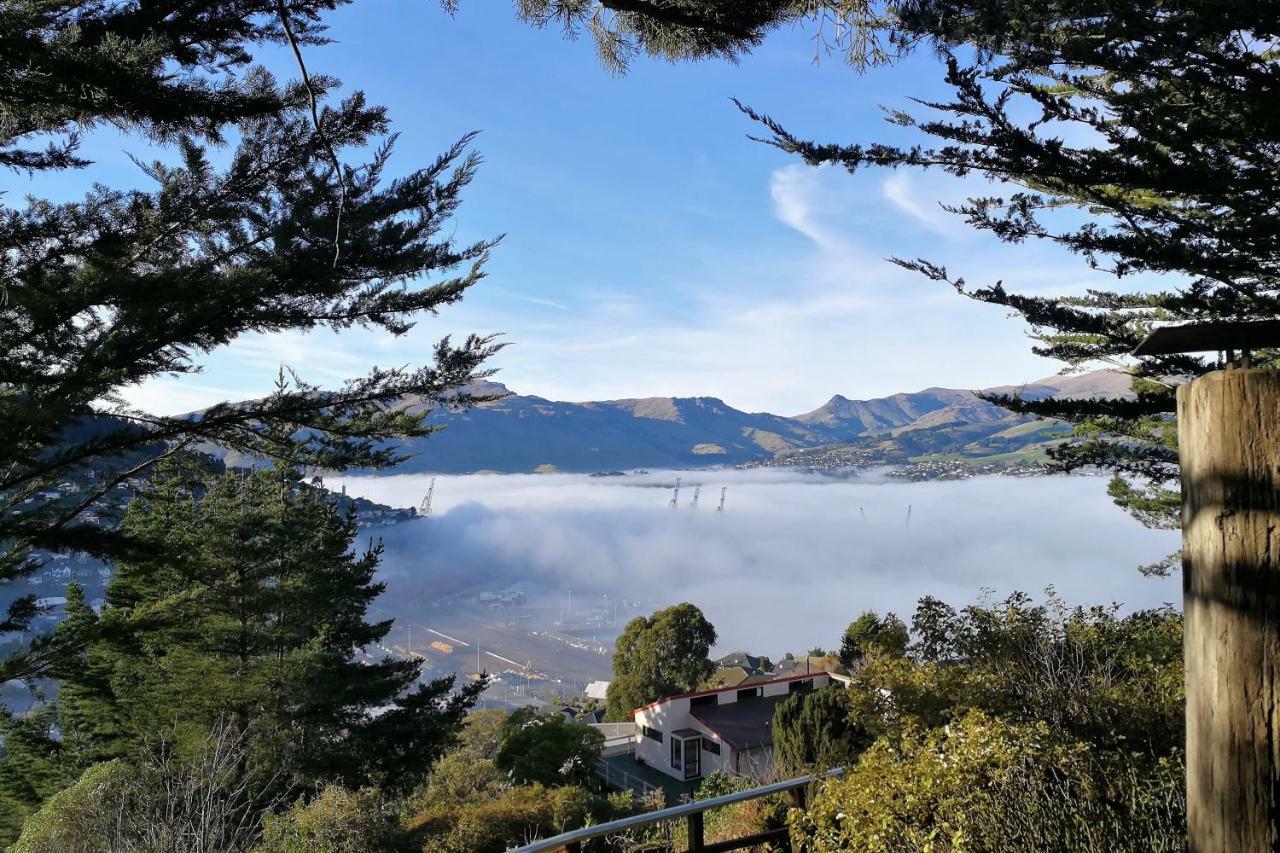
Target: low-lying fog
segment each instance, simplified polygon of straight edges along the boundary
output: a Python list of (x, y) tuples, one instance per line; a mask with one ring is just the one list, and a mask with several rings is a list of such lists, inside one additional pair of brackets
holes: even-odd
[[(908, 619), (918, 598), (929, 593), (953, 604), (971, 603), (987, 588), (1002, 596), (1016, 589), (1038, 593), (1051, 584), (1071, 604), (1121, 603), (1128, 609), (1180, 602), (1180, 578), (1152, 579), (1135, 569), (1179, 547), (1176, 532), (1145, 530), (1111, 503), (1100, 477), (979, 478), (955, 482), (904, 483), (877, 477), (843, 480), (797, 472), (757, 471), (666, 472), (603, 478), (574, 475), (487, 475), (437, 477), (432, 517), (382, 530), (387, 548), (383, 569), (393, 599), (401, 586), (418, 588), (459, 580), (475, 590), (512, 586), (530, 597), (563, 597), (572, 588), (575, 603), (605, 593), (657, 607), (680, 601), (697, 603), (717, 627), (722, 651), (744, 647), (765, 655), (836, 644), (843, 627), (863, 609), (893, 610)], [(347, 492), (396, 506), (417, 506), (428, 489), (429, 475), (346, 478)], [(678, 508), (670, 509), (671, 483), (683, 477)], [(724, 513), (716, 512), (722, 485), (728, 488)], [(695, 484), (702, 484), (699, 506), (691, 507)]]

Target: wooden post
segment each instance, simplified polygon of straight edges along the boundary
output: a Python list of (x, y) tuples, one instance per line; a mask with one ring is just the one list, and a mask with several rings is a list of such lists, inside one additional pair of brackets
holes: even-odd
[(1280, 850), (1280, 370), (1231, 369), (1211, 373), (1180, 387), (1177, 394), (1183, 509), (1188, 832), (1190, 853), (1245, 853)]

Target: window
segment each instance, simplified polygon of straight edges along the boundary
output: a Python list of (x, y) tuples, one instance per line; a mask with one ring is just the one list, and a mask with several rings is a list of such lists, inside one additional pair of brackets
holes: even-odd
[(762, 695), (761, 688), (756, 687), (754, 688), (742, 689), (737, 691), (737, 697), (738, 701), (742, 701), (754, 699)]
[(675, 738), (673, 738), (670, 744), (671, 754), (671, 766), (675, 769), (681, 769), (683, 764), (682, 760), (683, 756), (683, 742)]
[(690, 700), (690, 708), (709, 706), (713, 706), (717, 704), (717, 696), (713, 694), (693, 697)]
[(659, 743), (663, 742), (663, 736), (662, 732), (647, 726), (643, 726), (642, 731), (644, 736)]
[(811, 678), (806, 680), (797, 680), (789, 683), (789, 692), (792, 693), (808, 691), (813, 688), (813, 682)]
[(712, 754), (717, 755), (721, 755), (721, 748), (719, 743), (703, 737), (702, 742), (702, 749)]

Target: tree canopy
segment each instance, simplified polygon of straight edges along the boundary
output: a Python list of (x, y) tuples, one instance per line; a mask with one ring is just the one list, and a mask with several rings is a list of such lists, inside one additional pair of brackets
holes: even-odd
[(839, 657), (841, 664), (847, 668), (851, 668), (862, 662), (870, 652), (898, 656), (905, 653), (909, 640), (909, 633), (905, 623), (892, 612), (883, 616), (871, 611), (866, 611), (847, 627), (842, 637)]
[(611, 720), (624, 720), (634, 709), (667, 696), (694, 690), (714, 672), (714, 665), (707, 656), (716, 639), (715, 629), (695, 605), (682, 603), (630, 621), (618, 638), (613, 659), (613, 679), (607, 691), (607, 715)]
[[(74, 634), (51, 669), (61, 688), (54, 706), (60, 738), (51, 740), (46, 727), (36, 741), (9, 752), (0, 770), (12, 792), (13, 812), (46, 798), (51, 764), (64, 784), (95, 762), (131, 756), (159, 741), (187, 754), (198, 749), (211, 731), (224, 726), (238, 734), (243, 755), (238, 773), (262, 790), (314, 791), (325, 784), (376, 785), (389, 793), (404, 793), (423, 781), (433, 762), (450, 746), (483, 682), (453, 693), (453, 677), (421, 682), (422, 661), (369, 656), (392, 627), (390, 621), (366, 622), (367, 607), (384, 589), (373, 579), (382, 549), (377, 545), (354, 551), (355, 523), (329, 496), (296, 484), (292, 471), (267, 469), (212, 478), (166, 462), (151, 488), (132, 502), (123, 527), (139, 545), (139, 554), (120, 565), (99, 618), (74, 593), (57, 635)], [(7, 725), (5, 735), (31, 731), (26, 719)]]
[[(467, 134), (433, 161), (396, 178), (386, 173), (393, 140), (387, 113), (356, 90), (337, 102), (328, 97), (339, 81), (307, 73), (301, 49), (324, 42), (322, 14), (339, 2), (8, 3), (0, 14), (0, 165), (33, 172), (84, 167), (88, 162), (77, 153), (83, 134), (102, 124), (122, 128), (161, 148), (136, 158), (146, 189), (92, 188), (78, 201), (10, 200), (0, 211), (0, 431), (0, 577), (12, 579), (34, 570), (37, 551), (78, 550), (105, 556), (127, 554), (131, 543), (98, 508), (161, 459), (210, 444), (307, 468), (386, 467), (399, 458), (389, 439), (429, 432), (422, 418), (393, 405), (406, 393), (436, 400), (484, 374), (481, 364), (496, 346), (491, 337), (439, 342), (430, 365), (379, 368), (330, 390), (283, 371), (274, 393), (256, 401), (220, 403), (192, 416), (159, 416), (127, 406), (120, 393), (152, 377), (197, 372), (200, 356), (246, 333), (368, 326), (403, 335), (418, 315), (454, 303), (477, 281), (493, 240), (458, 245), (446, 227), (479, 163)], [(283, 83), (253, 62), (253, 48), (278, 41), (295, 47), (301, 80)], [(3, 680), (41, 672), (47, 649), (39, 645), (0, 664)], [(31, 597), (15, 603), (0, 630), (22, 630), (36, 611)], [(372, 149), (365, 162), (348, 160), (353, 151)]]

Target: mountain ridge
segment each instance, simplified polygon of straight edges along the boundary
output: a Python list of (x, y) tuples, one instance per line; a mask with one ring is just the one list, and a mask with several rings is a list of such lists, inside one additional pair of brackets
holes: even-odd
[[(949, 437), (965, 443), (1007, 433), (1001, 447), (1015, 442), (1019, 432), (1010, 430), (1037, 419), (1005, 411), (966, 390), (935, 387), (857, 401), (837, 394), (814, 411), (791, 417), (764, 412), (744, 412), (713, 396), (620, 398), (615, 400), (567, 402), (516, 393), (501, 383), (487, 381), (467, 389), (470, 394), (494, 398), (465, 409), (410, 399), (401, 405), (411, 411), (426, 411), (429, 424), (447, 428), (401, 445), (411, 457), (395, 469), (397, 473), (528, 473), (542, 471), (590, 472), (651, 467), (700, 467), (757, 462), (783, 454), (856, 441), (866, 443), (881, 439), (907, 446), (947, 447)], [(1019, 393), (1036, 398), (1063, 396), (1121, 396), (1129, 393), (1127, 376), (1114, 370), (1052, 377), (1021, 385), (997, 386), (981, 393)], [(1044, 431), (1024, 430), (1031, 443), (1045, 439)]]

